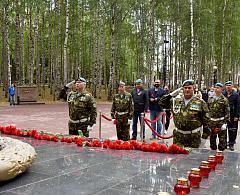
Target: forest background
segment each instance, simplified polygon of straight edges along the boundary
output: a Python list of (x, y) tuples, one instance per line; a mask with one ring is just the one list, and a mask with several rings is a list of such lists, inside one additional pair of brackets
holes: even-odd
[(88, 80), (88, 88), (96, 98), (111, 100), (119, 80), (123, 80), (129, 85), (133, 85), (135, 80), (139, 78), (143, 79), (146, 87), (150, 86), (154, 79), (160, 78), (163, 85), (167, 84), (173, 89), (180, 85), (184, 79), (195, 79), (199, 87), (205, 85), (210, 86), (217, 81), (223, 82), (227, 80), (232, 80), (239, 85), (240, 81), (240, 0), (116, 0), (1, 0), (0, 5), (0, 26), (1, 30), (0, 43), (0, 76), (1, 92), (6, 96), (7, 89), (12, 83), (16, 86), (38, 86), (40, 96), (48, 92), (52, 100), (56, 100), (59, 90), (66, 84), (80, 75)]

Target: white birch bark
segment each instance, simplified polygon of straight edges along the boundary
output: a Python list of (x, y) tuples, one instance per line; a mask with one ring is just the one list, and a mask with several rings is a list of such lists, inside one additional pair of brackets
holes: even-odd
[(68, 38), (69, 18), (69, 0), (66, 0), (66, 19), (65, 34), (64, 47), (64, 51), (62, 52), (64, 52), (63, 56), (64, 60), (64, 83), (67, 83), (68, 81), (68, 67), (67, 54)]
[[(221, 48), (221, 65), (220, 70), (222, 70), (221, 73), (221, 78), (224, 78), (225, 76), (225, 72), (227, 72), (229, 71), (225, 71), (224, 60), (225, 53), (224, 51), (225, 41), (224, 43), (225, 33), (225, 13), (227, 0), (224, 0), (224, 5), (222, 13), (222, 33)], [(228, 73), (227, 76), (228, 78)], [(228, 79), (227, 77), (226, 79)]]
[(194, 74), (194, 63), (193, 65), (194, 61), (194, 33), (193, 18), (193, 0), (189, 0), (190, 12), (190, 19), (191, 35), (191, 39), (190, 54), (190, 75)]

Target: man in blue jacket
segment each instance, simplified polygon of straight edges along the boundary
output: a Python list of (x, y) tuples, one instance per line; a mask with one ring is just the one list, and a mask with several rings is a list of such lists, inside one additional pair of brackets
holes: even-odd
[[(141, 79), (137, 79), (135, 83), (136, 87), (135, 88), (132, 92), (131, 94), (133, 99), (134, 106), (133, 121), (132, 129), (133, 131), (132, 136), (132, 140), (136, 140), (137, 138), (137, 128), (138, 118), (141, 123), (141, 113), (145, 113), (148, 111), (149, 103), (148, 92), (143, 87), (143, 83)], [(143, 122), (143, 139), (145, 139), (145, 126)]]
[(226, 89), (223, 93), (224, 96), (228, 99), (230, 108), (230, 122), (227, 123), (228, 133), (229, 143), (228, 141), (229, 148), (232, 152), (234, 149), (234, 145), (236, 142), (237, 133), (238, 127), (238, 122), (240, 115), (240, 99), (238, 94), (233, 89), (233, 85), (232, 81), (227, 81), (225, 84)]
[(8, 90), (9, 96), (9, 98), (10, 106), (15, 104), (14, 103), (15, 89), (13, 83), (9, 88)]
[[(165, 92), (163, 88), (161, 88), (160, 84), (160, 80), (156, 79), (154, 83), (154, 87), (149, 89), (148, 93), (149, 95), (149, 105), (150, 115), (150, 119), (153, 120), (157, 119), (159, 115), (163, 112), (163, 109), (160, 107), (159, 102), (159, 101), (164, 94), (165, 96)], [(163, 134), (165, 132), (162, 132), (162, 125), (161, 120), (162, 122), (162, 117), (160, 117), (158, 121), (156, 123), (152, 123), (151, 125), (159, 134)], [(154, 133), (152, 133), (152, 138), (155, 139), (156, 137)]]

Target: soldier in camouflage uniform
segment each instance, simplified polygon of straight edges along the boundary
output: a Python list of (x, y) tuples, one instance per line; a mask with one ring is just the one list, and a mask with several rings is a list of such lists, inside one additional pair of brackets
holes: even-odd
[(230, 121), (230, 109), (228, 101), (222, 94), (223, 90), (223, 84), (219, 83), (217, 83), (216, 82), (214, 92), (215, 90), (215, 94), (213, 97), (209, 97), (208, 103), (210, 119), (211, 121), (210, 126), (211, 130), (210, 137), (210, 148), (213, 150), (217, 150), (216, 139), (218, 134), (219, 141), (218, 148), (218, 149), (222, 151), (226, 148), (226, 130), (227, 122)]
[(74, 135), (78, 135), (78, 130), (81, 130), (83, 134), (85, 137), (89, 137), (89, 130), (92, 130), (92, 127), (96, 122), (97, 113), (96, 108), (96, 103), (93, 97), (90, 93), (85, 90), (86, 85), (86, 81), (84, 78), (80, 77), (75, 81), (73, 81), (65, 86), (63, 90), (65, 89), (65, 94), (67, 89), (71, 87), (75, 82), (76, 91), (71, 91), (67, 96), (67, 100), (69, 107), (69, 120), (68, 124), (69, 128), (69, 134)]
[(133, 116), (133, 103), (131, 94), (125, 91), (125, 83), (121, 81), (120, 81), (118, 89), (118, 94), (116, 94), (113, 100), (113, 102), (111, 110), (111, 116), (112, 118), (117, 120), (116, 128), (117, 132), (117, 136), (118, 140), (121, 140), (126, 141), (130, 139), (130, 126), (129, 122), (130, 122)]
[[(208, 124), (210, 119), (208, 113), (208, 109), (207, 105), (203, 100), (198, 97), (194, 95), (194, 80), (187, 80), (183, 82), (182, 87), (174, 91), (167, 95), (163, 96), (160, 101), (160, 105), (164, 107), (165, 106), (170, 105), (172, 106), (172, 110), (174, 117), (174, 123), (176, 127), (173, 132), (174, 138), (172, 142), (180, 146), (190, 147), (195, 148), (199, 148), (201, 141), (201, 134), (200, 130), (203, 125), (203, 133), (202, 137), (206, 140), (209, 135), (210, 131), (209, 133)], [(177, 96), (180, 92), (183, 88), (183, 97)], [(172, 97), (177, 97), (173, 99)]]

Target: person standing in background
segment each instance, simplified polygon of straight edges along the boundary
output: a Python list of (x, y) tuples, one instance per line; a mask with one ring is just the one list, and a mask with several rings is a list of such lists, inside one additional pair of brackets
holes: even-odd
[[(227, 148), (226, 147), (226, 134), (227, 124), (230, 120), (230, 110), (228, 101), (226, 97), (222, 94), (223, 90), (223, 84), (221, 83), (216, 83), (215, 86), (215, 96), (211, 97), (209, 97), (208, 104), (209, 111), (210, 121), (209, 125), (211, 129), (210, 136), (210, 148), (213, 150), (217, 150), (217, 149), (222, 151)], [(216, 141), (218, 135), (219, 143), (217, 147)]]
[[(163, 111), (162, 107), (159, 104), (159, 102), (162, 96), (165, 95), (165, 92), (163, 88), (161, 88), (160, 84), (160, 80), (156, 79), (158, 80), (155, 80), (154, 87), (149, 89), (148, 94), (149, 92), (149, 105), (150, 115), (150, 119), (153, 120), (157, 119), (159, 116)], [(158, 134), (162, 134), (165, 132), (162, 132), (162, 125), (161, 120), (162, 122), (162, 117), (160, 117), (158, 121), (156, 123), (152, 123), (151, 125), (154, 130), (157, 131)], [(156, 137), (154, 133), (152, 133), (152, 139), (155, 139)]]
[(120, 80), (118, 88), (118, 92), (114, 97), (112, 106), (111, 111), (111, 116), (113, 120), (116, 120), (116, 124), (117, 136), (118, 140), (128, 141), (130, 138), (130, 126), (131, 120), (133, 116), (133, 106), (132, 97), (130, 93), (126, 92), (125, 87), (125, 83), (121, 81)]
[[(132, 136), (132, 140), (137, 140), (137, 128), (138, 118), (141, 124), (141, 113), (145, 113), (144, 114), (148, 111), (149, 103), (148, 91), (143, 88), (143, 83), (141, 79), (137, 79), (135, 83), (136, 87), (135, 88), (132, 92), (131, 94), (132, 96), (134, 105), (133, 120), (132, 130), (133, 130)], [(143, 121), (143, 139), (145, 139), (145, 124)]]
[(224, 96), (228, 99), (230, 108), (230, 122), (227, 123), (228, 135), (228, 140), (229, 149), (232, 151), (234, 151), (234, 145), (236, 142), (237, 133), (238, 127), (238, 122), (240, 115), (240, 99), (238, 94), (233, 89), (233, 82), (231, 81), (227, 81), (225, 84), (226, 89), (223, 93)]
[(9, 98), (10, 106), (12, 106), (16, 103), (14, 101), (15, 95), (15, 88), (13, 84), (9, 87), (8, 91), (9, 95)]
[[(164, 107), (164, 109), (166, 109), (165, 113), (166, 111), (166, 117), (165, 130), (164, 134), (168, 134), (167, 133), (169, 126), (170, 122), (171, 110), (171, 106), (169, 105), (168, 107)], [(169, 94), (170, 93), (169, 88), (168, 86), (164, 86), (164, 88), (165, 94)]]

